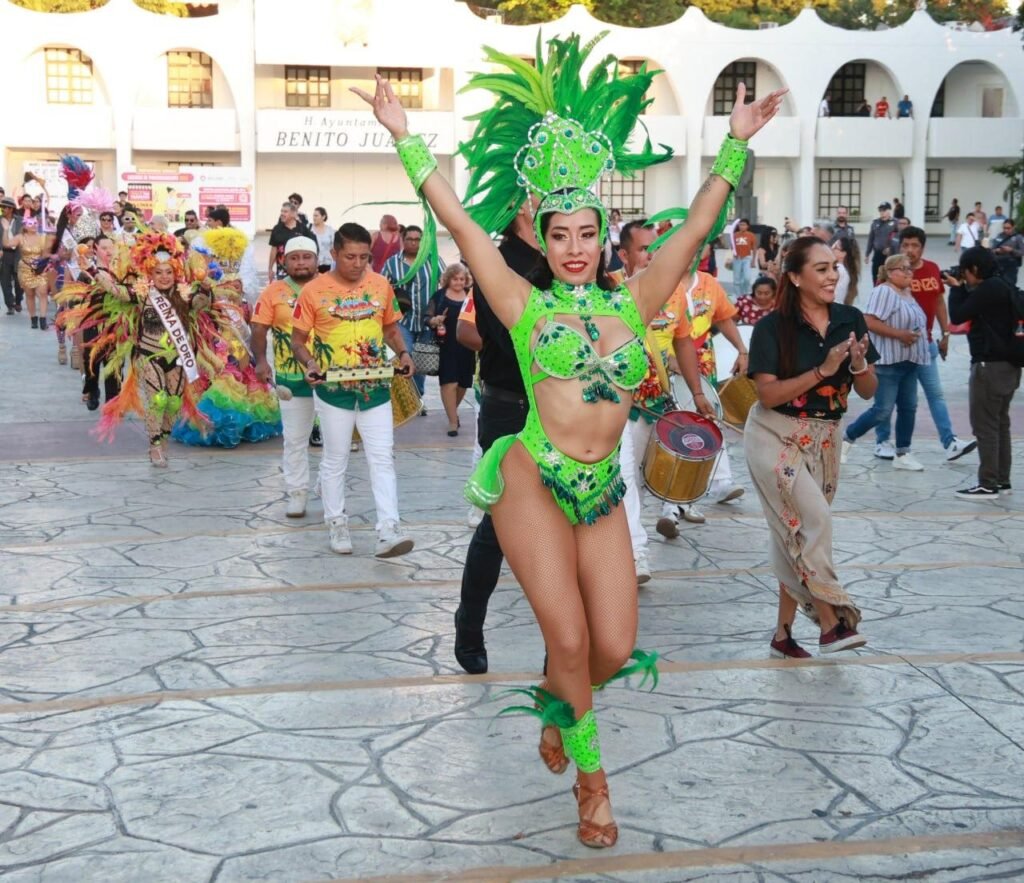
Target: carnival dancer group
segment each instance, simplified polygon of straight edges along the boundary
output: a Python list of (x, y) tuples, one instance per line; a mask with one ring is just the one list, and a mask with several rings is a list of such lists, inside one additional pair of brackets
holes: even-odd
[[(703, 419), (716, 416), (706, 390), (717, 381), (710, 327), (719, 328), (739, 353), (734, 365), (719, 367), (753, 378), (757, 399), (746, 420), (743, 449), (768, 526), (770, 559), (780, 589), (772, 656), (808, 657), (792, 633), (798, 609), (817, 623), (819, 653), (863, 647), (859, 610), (838, 579), (833, 559), (830, 505), (839, 485), (840, 426), (851, 392), (868, 400), (876, 393), (875, 352), (862, 312), (835, 300), (840, 271), (829, 245), (812, 236), (795, 239), (781, 259), (773, 311), (752, 301), (743, 308), (759, 314), (748, 348), (732, 321), (738, 313), (699, 263), (722, 231), (747, 160), (747, 142), (778, 113), (785, 89), (748, 104), (740, 84), (728, 135), (692, 205), (663, 214), (685, 221), (660, 236), (643, 221), (615, 229), (621, 272), (607, 271), (608, 212), (595, 189), (612, 170), (628, 174), (671, 159), (672, 148), (634, 140), (654, 71), (623, 74), (612, 55), (597, 62), (576, 35), (539, 46), (535, 64), (488, 49), (486, 61), (503, 72), (471, 78), (469, 87), (491, 91), (493, 102), (459, 152), (471, 172), (466, 194), (456, 195), (387, 82), (378, 76), (373, 94), (354, 88), (389, 134), (426, 214), (419, 255), (407, 269), (412, 277), (436, 260), (436, 222), (450, 231), (465, 266), (454, 269), (442, 324), (479, 353), (479, 457), (466, 484), (466, 499), (483, 513), (467, 551), (456, 629), (456, 658), (469, 673), (487, 671), (483, 618), (505, 558), (538, 620), (546, 651), (543, 681), (512, 692), (509, 710), (539, 719), (538, 754), (552, 774), (574, 765), (579, 841), (592, 848), (611, 847), (617, 840), (594, 700), (600, 687), (622, 678), (657, 685), (657, 654), (637, 648), (638, 584), (650, 576), (641, 504), (641, 462), (654, 426), (672, 405), (665, 367), (676, 369)], [(376, 243), (365, 228), (349, 222), (334, 232), (327, 273), (323, 243), (299, 235), (281, 243), (284, 274), (263, 290), (247, 323), (233, 278), (248, 246), (238, 237), (210, 230), (185, 250), (173, 236), (145, 233), (81, 268), (59, 295), (61, 327), (88, 339), (87, 361), (98, 378), (116, 378), (120, 387), (104, 406), (99, 431), (109, 433), (130, 411), (144, 416), (154, 465), (165, 466), (168, 433), (199, 443), (229, 431), (240, 412), (269, 435), (283, 427), (287, 516), (304, 516), (311, 485), (306, 439), (318, 416), (324, 444), (318, 482), (332, 552), (353, 554), (344, 483), (354, 431), (363, 439), (377, 516), (377, 556), (391, 558), (414, 548), (401, 526), (394, 458), (391, 378), (416, 372), (395, 291), (370, 265)], [(725, 501), (740, 495), (724, 462), (714, 498)], [(678, 536), (677, 507), (666, 507), (657, 525), (663, 537)], [(472, 273), (473, 293), (462, 297)]]

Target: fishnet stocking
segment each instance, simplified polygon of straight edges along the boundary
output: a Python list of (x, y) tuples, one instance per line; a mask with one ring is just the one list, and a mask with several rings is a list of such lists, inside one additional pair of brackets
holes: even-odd
[(547, 677), (551, 692), (573, 705), (577, 719), (592, 707), (592, 685), (601, 683), (621, 667), (634, 647), (637, 619), (635, 574), (628, 531), (621, 507), (591, 526), (570, 524), (540, 479), (537, 467), (519, 442), (511, 447), (501, 466), (506, 485), (502, 498), (491, 510), (502, 549), (535, 614), (548, 651)]
[(185, 387), (183, 370), (178, 365), (166, 369), (159, 359), (144, 361), (142, 370), (143, 386), (147, 405), (145, 413), (145, 422), (146, 430), (151, 442), (156, 443), (170, 433), (177, 415), (155, 410), (151, 405), (151, 398), (162, 389), (169, 395), (182, 396)]

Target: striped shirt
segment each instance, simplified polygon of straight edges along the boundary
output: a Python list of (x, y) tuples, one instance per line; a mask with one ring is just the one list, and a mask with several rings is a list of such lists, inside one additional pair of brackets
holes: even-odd
[(903, 344), (900, 340), (870, 332), (870, 339), (880, 354), (879, 365), (890, 365), (908, 361), (921, 365), (930, 364), (927, 333), (927, 320), (924, 312), (909, 291), (904, 296), (887, 284), (881, 283), (872, 290), (865, 314), (876, 318), (897, 330), (912, 330), (920, 332), (916, 342), (910, 345)]
[[(404, 285), (400, 281), (409, 271), (411, 264), (405, 261), (403, 253), (399, 252), (386, 260), (381, 273), (397, 291), (403, 289), (408, 292), (411, 305), (409, 309), (405, 311), (400, 323), (415, 334), (422, 332), (428, 303), (433, 293), (430, 284), (430, 270), (426, 263), (418, 271), (414, 279)], [(445, 262), (439, 258), (439, 271), (444, 272)]]

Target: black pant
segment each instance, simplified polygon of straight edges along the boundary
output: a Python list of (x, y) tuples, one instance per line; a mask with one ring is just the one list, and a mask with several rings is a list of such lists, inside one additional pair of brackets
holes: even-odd
[[(476, 529), (467, 550), (461, 589), (461, 617), (466, 625), (483, 626), (489, 600), (496, 586), (504, 557), (490, 515), (486, 513)], [(514, 400), (512, 394), (488, 395), (485, 388), (480, 407), (478, 439), (482, 449), (486, 452), (499, 437), (517, 433), (523, 428), (529, 408), (525, 395)]]
[(5, 304), (8, 308), (12, 308), (17, 304), (21, 304), (23, 300), (23, 292), (17, 277), (18, 253), (16, 249), (8, 249), (4, 248), (0, 260), (0, 289), (2, 289)]
[[(103, 354), (98, 354), (94, 366), (92, 360), (93, 350), (91, 342), (97, 338), (99, 333), (97, 329), (93, 327), (85, 329), (82, 333), (82, 364), (84, 375), (83, 394), (99, 398), (99, 375), (103, 366)], [(104, 385), (104, 400), (109, 401), (120, 393), (120, 378), (112, 374), (105, 378)]]
[(1012, 460), (1009, 410), (1014, 394), (1021, 382), (1022, 370), (1007, 361), (992, 361), (972, 364), (969, 386), (969, 407), (972, 430), (977, 440), (979, 457), (978, 484), (990, 490), (1010, 483), (1010, 473)]
[(879, 272), (887, 257), (882, 251), (876, 249), (873, 253), (872, 258), (872, 272), (871, 285), (874, 286), (878, 278)]

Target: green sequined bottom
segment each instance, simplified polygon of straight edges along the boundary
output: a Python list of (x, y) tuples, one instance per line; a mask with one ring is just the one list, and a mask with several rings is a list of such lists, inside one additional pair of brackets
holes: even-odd
[(620, 470), (618, 445), (607, 457), (594, 463), (582, 463), (561, 452), (548, 438), (532, 410), (528, 415), (524, 428), (519, 434), (500, 437), (483, 456), (468, 481), (464, 493), (466, 499), (476, 507), (487, 511), (501, 498), (505, 484), (500, 468), (502, 460), (515, 442), (520, 441), (537, 464), (544, 485), (550, 489), (556, 502), (572, 524), (593, 524), (600, 516), (609, 514), (625, 496), (625, 484)]

